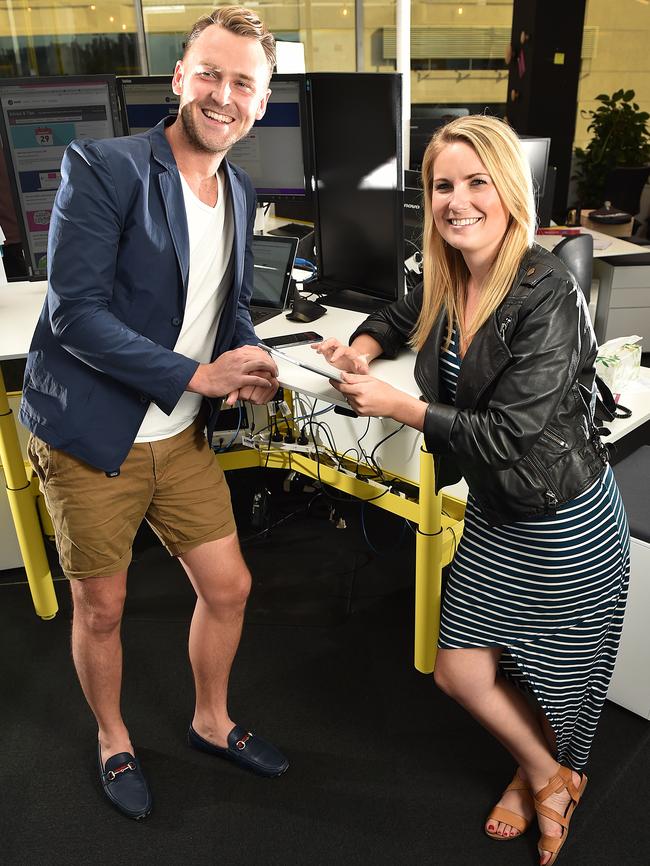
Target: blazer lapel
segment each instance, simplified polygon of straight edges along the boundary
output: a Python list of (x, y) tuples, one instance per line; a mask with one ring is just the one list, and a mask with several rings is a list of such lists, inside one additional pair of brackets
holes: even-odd
[(243, 187), (227, 160), (223, 161), (224, 175), (228, 183), (231, 197), (234, 226), (234, 240), (233, 244), (234, 262), (233, 295), (238, 296), (243, 280), (244, 258), (245, 252), (247, 223), (246, 204)]
[(165, 209), (166, 218), (181, 272), (183, 289), (183, 303), (185, 303), (187, 293), (189, 274), (189, 238), (186, 214), (180, 176), (177, 169), (161, 173), (158, 178)]
[(158, 181), (161, 192), (167, 223), (172, 239), (182, 278), (183, 296), (182, 300), (184, 305), (186, 299), (189, 275), (189, 237), (184, 200), (179, 171), (164, 132), (165, 126), (171, 123), (173, 119), (165, 118), (148, 133), (151, 145), (153, 158), (165, 169), (158, 174)]

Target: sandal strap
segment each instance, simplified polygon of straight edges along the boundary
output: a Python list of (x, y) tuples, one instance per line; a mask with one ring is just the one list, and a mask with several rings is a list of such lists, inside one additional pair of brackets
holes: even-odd
[(569, 820), (563, 815), (558, 812), (554, 809), (541, 803), (537, 802), (535, 804), (535, 808), (538, 815), (542, 815), (559, 824), (564, 828), (567, 828), (569, 824)]
[(504, 823), (512, 826), (523, 834), (527, 829), (529, 825), (529, 821), (523, 816), (499, 806), (495, 806), (488, 816), (487, 821), (491, 820)]
[[(561, 792), (564, 788), (567, 790), (574, 805), (577, 806), (583, 792), (574, 786), (571, 770), (559, 764), (556, 774), (550, 778), (546, 786), (534, 794), (535, 801), (540, 803), (544, 801), (552, 794)], [(585, 787), (581, 784), (581, 788)]]
[(543, 834), (538, 843), (538, 848), (550, 852), (548, 853), (554, 854), (563, 844), (565, 840), (565, 832), (560, 836), (550, 836)]
[(532, 796), (528, 783), (521, 778), (516, 772), (515, 775), (509, 785), (507, 786), (506, 791), (523, 791), (530, 796)]

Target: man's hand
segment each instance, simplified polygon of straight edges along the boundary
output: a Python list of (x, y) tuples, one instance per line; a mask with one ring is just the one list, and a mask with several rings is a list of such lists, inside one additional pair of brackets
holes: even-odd
[[(186, 390), (208, 397), (227, 397), (227, 402), (231, 405), (238, 399), (249, 399), (253, 402), (262, 403), (270, 399), (279, 386), (277, 378), (278, 372), (276, 364), (267, 353), (255, 346), (244, 346), (239, 348), (225, 352), (210, 364), (200, 364), (187, 386)], [(246, 396), (240, 396), (245, 390)]]
[(232, 406), (238, 400), (244, 400), (257, 405), (265, 404), (271, 400), (279, 387), (278, 381), (265, 371), (254, 371), (254, 375), (257, 375), (267, 380), (272, 387), (264, 386), (246, 386), (228, 394), (225, 401), (226, 405)]
[(368, 360), (368, 355), (360, 353), (350, 346), (345, 345), (335, 338), (330, 338), (319, 343), (311, 344), (311, 348), (321, 355), (331, 364), (341, 370), (352, 373), (361, 374), (367, 374), (369, 369)]

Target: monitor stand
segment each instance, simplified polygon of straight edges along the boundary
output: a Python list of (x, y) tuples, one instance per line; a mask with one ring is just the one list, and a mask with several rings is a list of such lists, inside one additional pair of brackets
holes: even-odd
[(372, 313), (388, 305), (388, 301), (372, 297), (360, 292), (352, 290), (337, 290), (319, 298), (319, 302), (328, 306), (336, 307), (364, 313)]

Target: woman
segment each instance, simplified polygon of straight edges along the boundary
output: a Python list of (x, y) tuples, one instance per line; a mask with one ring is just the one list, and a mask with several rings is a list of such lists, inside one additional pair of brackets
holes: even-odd
[[(583, 296), (572, 276), (559, 260), (533, 243), (535, 214), (530, 172), (514, 132), (502, 121), (481, 115), (452, 120), (434, 136), (424, 156), (424, 284), (399, 302), (369, 317), (356, 331), (348, 348), (332, 338), (314, 348), (346, 373), (344, 383), (336, 386), (359, 415), (387, 416), (423, 431), (427, 449), (436, 455), (436, 488), (465, 476), (469, 489), (464, 534), (452, 566), (444, 599), (435, 680), (507, 748), (519, 764), (514, 778), (489, 816), (484, 829), (495, 840), (513, 839), (525, 830), (536, 813), (542, 836), (538, 842), (541, 866), (554, 863), (567, 837), (569, 821), (588, 782), (583, 771), (613, 668), (621, 629), (629, 572), (629, 534), (623, 507), (593, 421), (596, 343)], [(417, 351), (415, 378), (425, 397), (418, 400), (368, 375), (368, 364), (377, 356), (393, 357), (408, 341)]]

